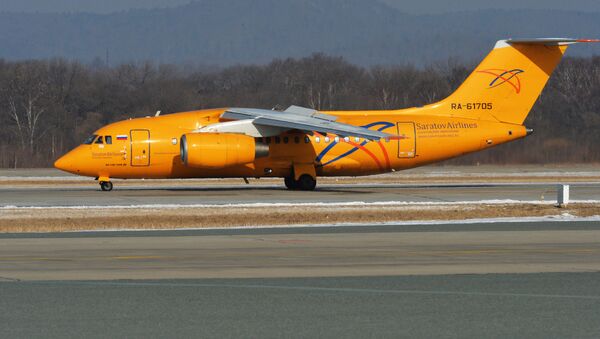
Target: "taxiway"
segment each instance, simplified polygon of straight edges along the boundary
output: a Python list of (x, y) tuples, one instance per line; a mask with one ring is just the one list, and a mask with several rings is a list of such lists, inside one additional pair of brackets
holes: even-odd
[[(319, 185), (316, 192), (287, 191), (283, 186), (248, 185), (226, 186), (178, 187), (151, 187), (145, 186), (116, 188), (110, 192), (102, 192), (97, 187), (29, 188), (0, 187), (0, 206), (104, 206), (155, 205), (226, 204), (276, 203), (354, 202), (369, 202), (401, 201), (406, 202), (440, 202), (506, 200), (537, 201), (556, 200), (557, 185), (550, 183), (528, 184), (509, 184), (492, 183), (488, 184), (443, 184), (433, 185), (413, 184), (409, 185), (387, 184), (357, 184)], [(600, 183), (580, 183), (571, 185), (571, 199), (600, 201)]]

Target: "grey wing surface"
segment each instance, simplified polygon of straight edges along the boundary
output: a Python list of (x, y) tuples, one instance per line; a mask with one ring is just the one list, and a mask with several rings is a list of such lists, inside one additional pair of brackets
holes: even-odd
[(254, 125), (277, 127), (288, 129), (296, 129), (309, 132), (313, 131), (321, 133), (332, 133), (343, 137), (348, 136), (359, 137), (374, 140), (394, 136), (390, 134), (344, 123), (335, 122), (336, 117), (323, 114), (316, 111), (295, 106), (292, 106), (283, 112), (261, 109), (239, 108), (231, 108), (224, 112), (220, 117), (233, 120), (246, 120), (250, 119)]

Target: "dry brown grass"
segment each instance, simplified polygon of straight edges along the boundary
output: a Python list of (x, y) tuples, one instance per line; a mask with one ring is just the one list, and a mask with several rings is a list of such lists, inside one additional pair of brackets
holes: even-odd
[(438, 205), (355, 207), (311, 207), (302, 206), (290, 207), (253, 207), (245, 208), (219, 207), (147, 209), (78, 209), (3, 209), (0, 215), (0, 232), (58, 232), (88, 230), (127, 229), (161, 229), (277, 225), (351, 223), (369, 223), (418, 220), (456, 220), (478, 218), (541, 216), (559, 215), (566, 213), (576, 216), (589, 216), (600, 215), (600, 204), (573, 204), (561, 209), (547, 204), (475, 204), (471, 205)]

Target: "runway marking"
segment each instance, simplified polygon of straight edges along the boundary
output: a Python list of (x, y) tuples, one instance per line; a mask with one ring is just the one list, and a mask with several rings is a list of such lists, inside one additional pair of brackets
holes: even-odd
[[(140, 255), (138, 256), (118, 256), (108, 257), (108, 259), (121, 260), (134, 260), (153, 259), (163, 259), (167, 257), (161, 256), (144, 256)], [(98, 257), (101, 258), (103, 257)]]
[(426, 290), (410, 290), (400, 289), (396, 290), (384, 289), (356, 288), (343, 288), (303, 286), (265, 285), (243, 284), (220, 284), (186, 283), (154, 282), (82, 282), (69, 281), (67, 282), (21, 282), (28, 284), (74, 285), (110, 286), (121, 287), (191, 287), (224, 288), (263, 289), (286, 290), (292, 290), (314, 292), (343, 293), (387, 294), (392, 295), (436, 295), (459, 296), (478, 296), (491, 297), (542, 298), (596, 300), (600, 300), (600, 295), (575, 295), (553, 294), (519, 293), (490, 292), (468, 291)]
[[(88, 209), (99, 210), (122, 209), (138, 209), (142, 208), (153, 209), (159, 208), (164, 209), (203, 208), (221, 208), (284, 207), (352, 207), (375, 206), (444, 206), (467, 205), (498, 205), (509, 204), (520, 205), (524, 204), (533, 205), (554, 205), (557, 201), (547, 200), (525, 200), (503, 199), (489, 199), (491, 200), (439, 201), (376, 201), (326, 202), (264, 203), (234, 203), (212, 204), (142, 204), (120, 205), (94, 205), (62, 206), (27, 206), (5, 205), (0, 206), (0, 210), (46, 210), (77, 210)], [(599, 204), (600, 200), (569, 200), (573, 204)], [(432, 199), (433, 198), (424, 196), (422, 198)]]
[(279, 240), (276, 242), (283, 244), (299, 244), (312, 242), (311, 240), (295, 239), (281, 239), (283, 240)]

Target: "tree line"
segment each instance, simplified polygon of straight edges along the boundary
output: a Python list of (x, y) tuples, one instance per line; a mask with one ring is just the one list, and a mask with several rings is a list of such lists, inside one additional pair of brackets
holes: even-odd
[[(424, 105), (444, 98), (462, 83), (474, 65), (452, 60), (420, 68), (409, 65), (366, 67), (356, 66), (339, 57), (317, 54), (298, 59), (277, 59), (266, 65), (241, 65), (224, 68), (200, 68), (196, 66), (146, 63), (130, 63), (108, 67), (99, 60), (89, 64), (59, 59), (20, 61), (0, 61), (0, 167), (48, 167), (58, 157), (81, 142), (84, 138), (102, 125), (131, 117), (151, 115), (160, 110), (161, 114), (214, 107), (230, 107), (284, 108), (293, 104), (322, 110), (391, 109)], [(526, 121), (526, 125), (535, 129), (535, 136), (470, 156), (453, 160), (454, 164), (553, 163), (600, 163), (600, 57), (585, 58), (566, 58), (552, 77)]]

